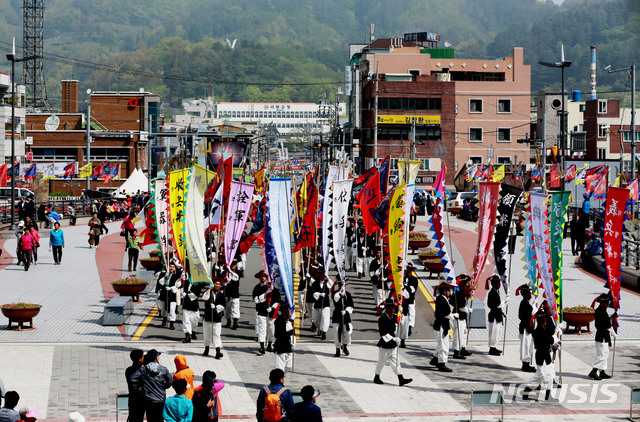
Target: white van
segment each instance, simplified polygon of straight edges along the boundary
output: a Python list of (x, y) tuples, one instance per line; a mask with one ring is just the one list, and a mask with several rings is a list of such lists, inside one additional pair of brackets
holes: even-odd
[[(26, 198), (34, 195), (33, 192), (27, 189), (23, 188), (14, 188), (15, 190), (15, 196), (17, 200), (18, 198), (22, 197)], [(11, 188), (9, 187), (0, 187), (0, 198), (6, 199), (10, 199), (11, 197)]]

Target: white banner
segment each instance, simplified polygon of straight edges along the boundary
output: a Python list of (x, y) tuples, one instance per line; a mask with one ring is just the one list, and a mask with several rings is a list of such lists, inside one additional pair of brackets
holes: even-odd
[(337, 177), (339, 167), (335, 166), (330, 166), (326, 180), (323, 200), (322, 219), (322, 243), (323, 263), (326, 271), (328, 274), (328, 267), (331, 259), (330, 248), (330, 229), (333, 223), (332, 220), (332, 186)]
[[(345, 255), (345, 243), (348, 209), (353, 179), (342, 180), (334, 181), (333, 186), (332, 198), (333, 218), (332, 224), (333, 246), (333, 254), (338, 273), (344, 282), (345, 276), (345, 269), (344, 265)], [(330, 287), (334, 283), (329, 279)]]
[(156, 180), (155, 185), (155, 202), (158, 234), (158, 238), (161, 248), (163, 259), (166, 264), (168, 261), (169, 246), (168, 225), (170, 220), (169, 205), (169, 187), (166, 180)]
[(222, 182), (216, 192), (212, 201), (208, 206), (210, 210), (210, 214), (206, 217), (205, 217), (203, 222), (205, 229), (209, 229), (211, 225), (219, 225), (221, 218), (222, 214), (223, 192), (223, 187)]
[(293, 272), (291, 256), (291, 246), (290, 231), (289, 210), (288, 206), (292, 183), (291, 178), (271, 178), (269, 184), (269, 198), (270, 226), (272, 238), (280, 275), (280, 280), (288, 302), (293, 310), (294, 307), (293, 284)]
[(551, 257), (550, 253), (549, 232), (547, 213), (547, 195), (539, 193), (530, 193), (532, 220), (533, 241), (535, 252), (535, 259), (538, 269), (538, 275), (541, 279), (545, 297), (555, 319), (555, 308), (556, 310), (554, 287), (552, 276)]
[(190, 273), (193, 283), (204, 282), (208, 283), (211, 279), (210, 270), (207, 260), (207, 252), (205, 240), (203, 220), (198, 217), (202, 216), (204, 205), (204, 197), (208, 184), (216, 174), (200, 166), (196, 165), (192, 169), (189, 184), (189, 188), (186, 196), (185, 213), (185, 227), (186, 249), (189, 260), (190, 268)]

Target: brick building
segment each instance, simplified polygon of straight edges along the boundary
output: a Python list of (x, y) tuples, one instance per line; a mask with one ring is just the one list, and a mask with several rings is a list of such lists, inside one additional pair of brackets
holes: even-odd
[[(94, 164), (108, 162), (119, 165), (119, 180), (115, 180), (105, 185), (101, 179), (90, 182), (92, 189), (103, 187), (118, 187), (137, 167), (147, 171), (147, 135), (150, 121), (152, 132), (157, 132), (159, 109), (159, 96), (146, 92), (112, 92), (101, 91), (90, 93), (91, 119), (90, 133), (91, 137), (90, 158)], [(25, 134), (33, 139), (32, 144), (29, 149), (33, 154), (33, 160), (39, 163), (64, 162), (77, 161), (79, 166), (85, 165), (88, 161), (86, 157), (86, 114), (78, 112), (78, 81), (62, 81), (62, 113), (43, 113), (27, 114)], [(65, 192), (73, 190), (72, 195), (78, 195), (85, 186), (82, 179), (60, 180), (56, 178), (51, 183), (50, 191)]]

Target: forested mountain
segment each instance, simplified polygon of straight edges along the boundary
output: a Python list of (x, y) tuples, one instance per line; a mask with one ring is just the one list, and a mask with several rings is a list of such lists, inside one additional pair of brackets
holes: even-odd
[[(48, 56), (45, 65), (49, 96), (54, 104), (59, 101), (60, 79), (78, 78), (83, 89), (129, 89), (144, 86), (176, 104), (180, 98), (203, 95), (210, 83), (217, 100), (317, 101), (321, 92), (329, 92), (343, 79), (344, 65), (348, 64), (348, 43), (365, 42), (369, 22), (375, 23), (375, 38), (401, 36), (404, 32), (427, 31), (439, 33), (456, 48), (458, 57), (498, 57), (510, 54), (513, 46), (525, 47), (525, 62), (532, 65), (532, 90), (559, 89), (559, 72), (537, 66), (537, 60), (554, 61), (559, 58), (559, 44), (564, 42), (567, 58), (575, 62), (567, 73), (567, 89), (588, 90), (589, 45), (598, 45), (599, 70), (608, 62), (615, 67), (628, 66), (638, 56), (640, 19), (639, 0), (567, 0), (561, 5), (533, 0), (398, 0), (393, 2), (382, 0), (190, 0), (186, 2), (159, 0), (47, 0), (45, 18), (45, 52)], [(0, 50), (6, 51), (12, 36), (16, 36), (18, 45), (22, 44), (22, 0), (0, 0)], [(599, 72), (598, 83), (601, 88), (623, 89), (626, 80), (620, 74), (612, 76)], [(238, 40), (233, 50), (228, 46), (225, 39)], [(1, 61), (0, 71), (8, 71), (7, 62)], [(110, 66), (101, 70), (96, 64)]]

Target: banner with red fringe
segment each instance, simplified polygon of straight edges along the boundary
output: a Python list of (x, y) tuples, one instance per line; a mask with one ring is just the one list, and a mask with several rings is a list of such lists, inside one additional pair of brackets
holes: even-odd
[(543, 289), (543, 293), (553, 317), (558, 322), (558, 315), (552, 273), (551, 256), (549, 234), (547, 200), (547, 195), (540, 193), (531, 193), (530, 197), (531, 203), (532, 225), (535, 253), (535, 261), (537, 265), (538, 273)]

